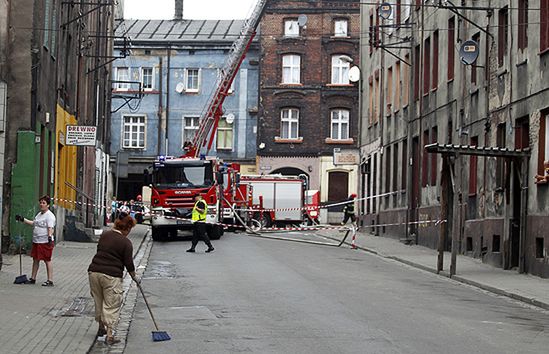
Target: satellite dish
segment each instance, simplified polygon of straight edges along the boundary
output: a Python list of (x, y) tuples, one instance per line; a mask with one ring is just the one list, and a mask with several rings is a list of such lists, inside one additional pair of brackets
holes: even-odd
[(184, 83), (183, 82), (179, 82), (176, 86), (175, 90), (176, 90), (177, 93), (182, 93), (184, 91), (185, 87)]
[(349, 80), (354, 83), (354, 82), (358, 82), (360, 79), (361, 74), (358, 66), (354, 66), (349, 69), (348, 77), (349, 75)]
[(306, 24), (308, 20), (307, 16), (302, 14), (303, 15), (299, 15), (298, 19), (297, 23), (298, 22), (299, 27), (304, 27)]
[(461, 46), (459, 51), (460, 59), (461, 62), (466, 65), (471, 65), (477, 61), (479, 54), (479, 46), (477, 42), (473, 40), (466, 40)]
[(378, 11), (379, 11), (379, 16), (384, 19), (386, 20), (387, 19), (391, 16), (392, 11), (392, 7), (390, 3), (389, 3), (386, 2), (381, 4)]
[(233, 113), (229, 113), (226, 117), (226, 121), (228, 124), (232, 124), (233, 123), (235, 119), (235, 115)]

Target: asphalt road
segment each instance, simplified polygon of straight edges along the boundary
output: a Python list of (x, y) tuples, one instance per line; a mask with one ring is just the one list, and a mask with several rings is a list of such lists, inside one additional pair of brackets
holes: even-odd
[(131, 326), (125, 353), (423, 353), (544, 353), (549, 349), (549, 314), (545, 312), (382, 258), (346, 247), (338, 248), (275, 240), (255, 238), (241, 234), (226, 234), (221, 240), (213, 241), (216, 252), (205, 254), (205, 245), (200, 243), (195, 254), (184, 253), (191, 242), (181, 241), (154, 244), (142, 284), (160, 327), (171, 335), (172, 340), (167, 342), (151, 342), (153, 325), (140, 295)]

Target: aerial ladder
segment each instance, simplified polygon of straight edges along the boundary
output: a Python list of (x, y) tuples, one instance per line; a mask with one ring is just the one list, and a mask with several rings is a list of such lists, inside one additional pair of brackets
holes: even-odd
[(238, 38), (232, 45), (229, 56), (228, 56), (215, 84), (215, 88), (199, 120), (199, 126), (191, 142), (185, 142), (184, 146), (185, 152), (184, 156), (196, 158), (201, 154), (206, 154), (210, 151), (218, 127), (219, 121), (223, 114), (223, 103), (229, 91), (233, 81), (247, 53), (256, 34), (256, 31), (266, 6), (267, 0), (258, 0), (254, 9), (249, 18), (245, 21)]

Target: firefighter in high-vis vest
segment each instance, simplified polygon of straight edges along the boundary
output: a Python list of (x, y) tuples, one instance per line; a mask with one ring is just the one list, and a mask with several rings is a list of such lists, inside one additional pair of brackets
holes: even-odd
[(189, 252), (195, 252), (196, 246), (201, 238), (209, 248), (204, 252), (208, 253), (213, 251), (214, 249), (208, 236), (206, 230), (206, 219), (208, 206), (206, 202), (201, 195), (195, 195), (195, 202), (194, 206), (192, 210), (192, 220), (194, 224), (193, 231), (193, 236), (191, 248), (186, 251)]

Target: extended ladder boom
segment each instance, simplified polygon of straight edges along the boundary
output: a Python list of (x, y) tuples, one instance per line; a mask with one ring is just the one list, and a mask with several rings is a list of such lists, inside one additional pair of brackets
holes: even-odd
[(185, 156), (190, 157), (198, 157), (202, 148), (206, 147), (205, 154), (210, 150), (215, 136), (219, 121), (223, 113), (223, 103), (241, 64), (255, 36), (256, 31), (268, 0), (258, 0), (258, 1), (251, 15), (245, 22), (237, 40), (232, 45), (230, 53), (226, 60), (224, 67), (220, 72), (216, 84), (215, 89), (209, 100), (207, 105), (200, 118), (200, 124), (191, 142), (185, 144), (186, 151)]

